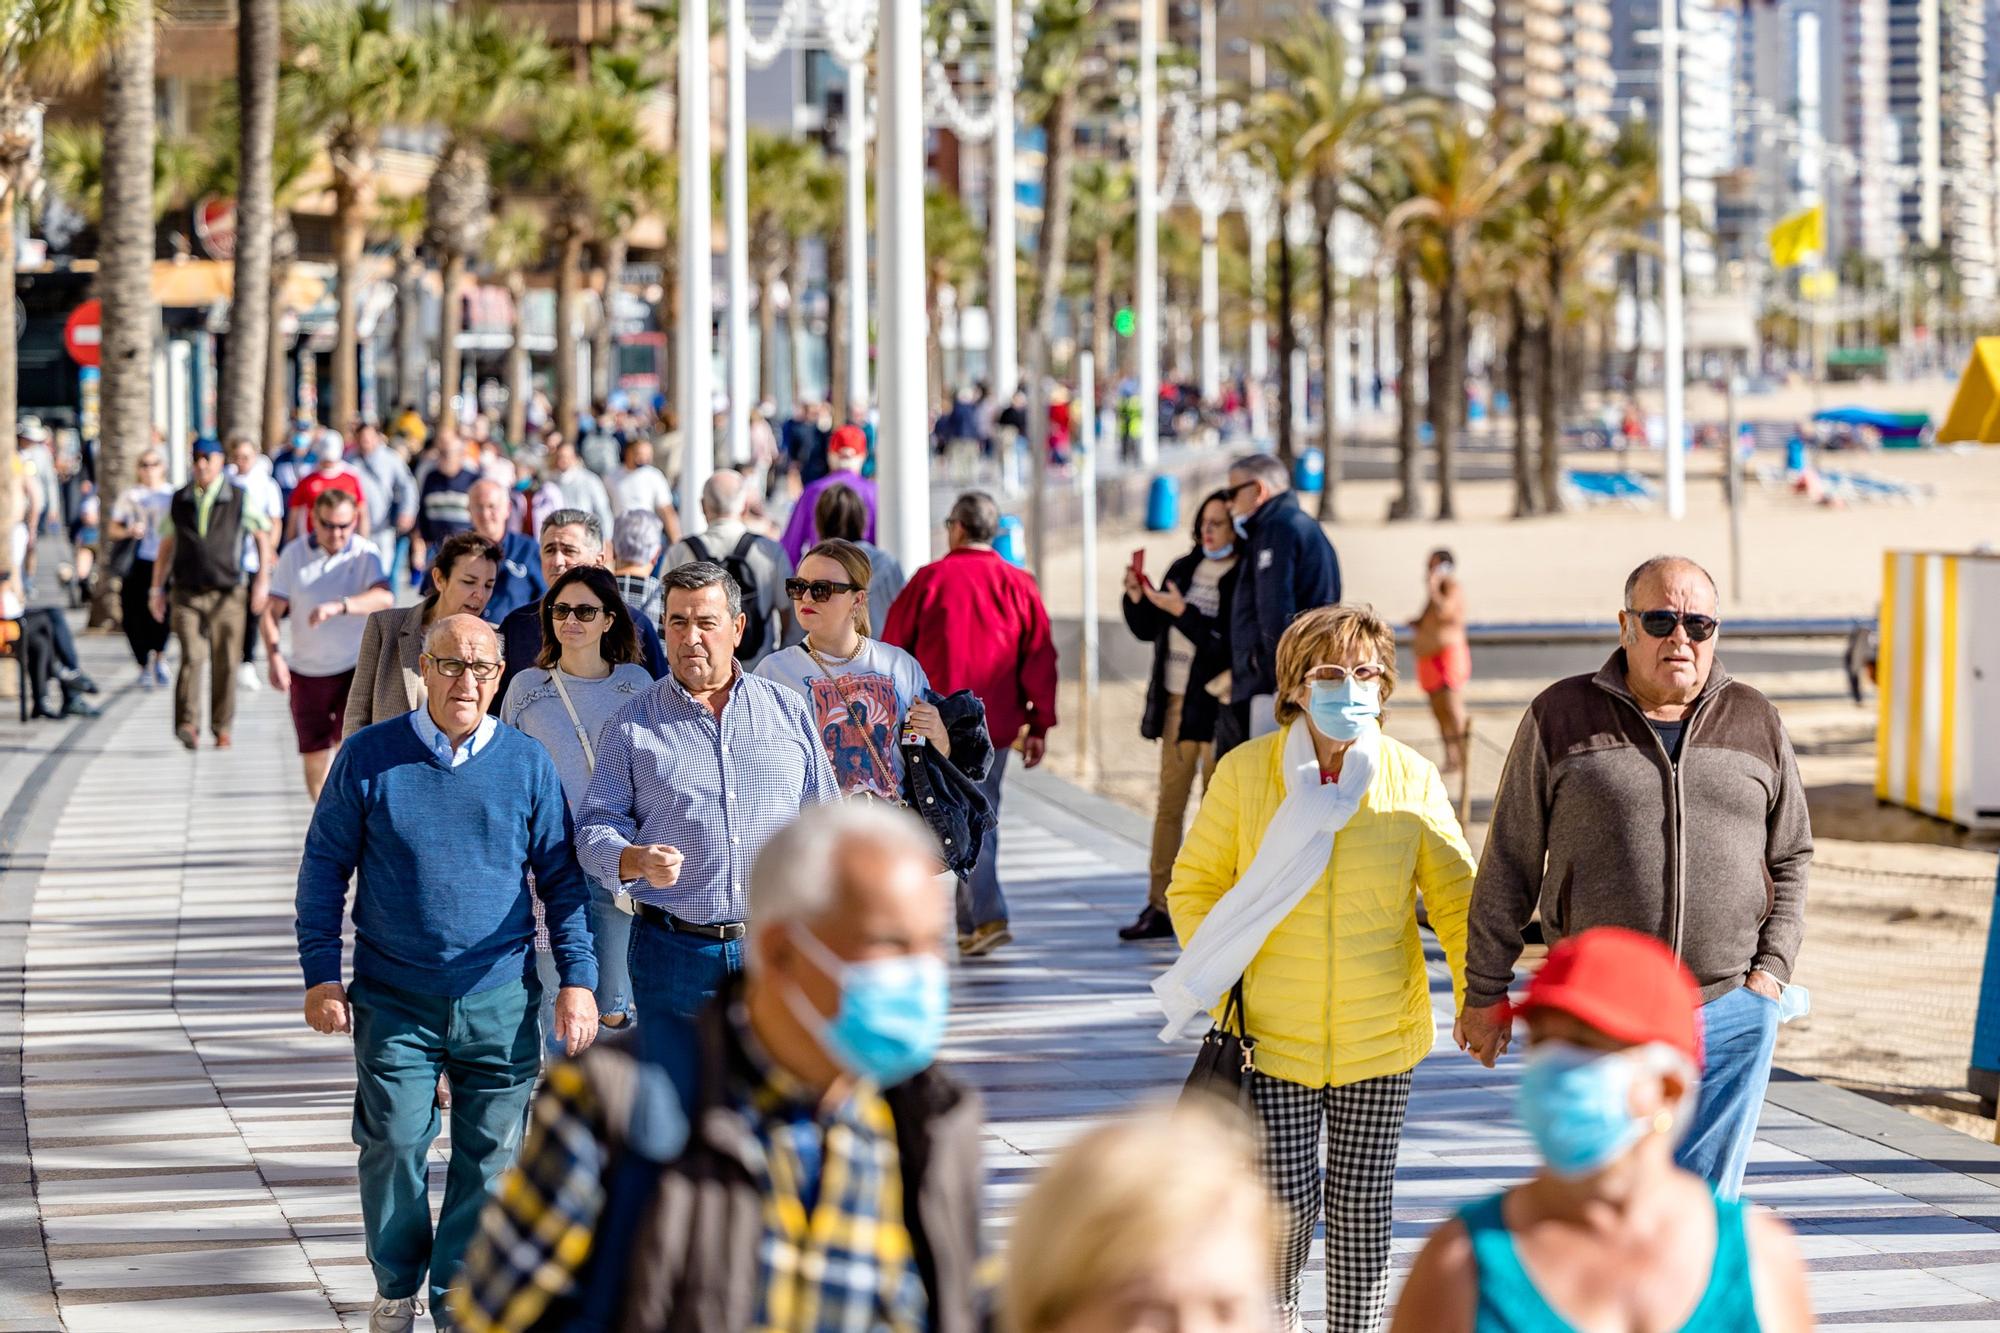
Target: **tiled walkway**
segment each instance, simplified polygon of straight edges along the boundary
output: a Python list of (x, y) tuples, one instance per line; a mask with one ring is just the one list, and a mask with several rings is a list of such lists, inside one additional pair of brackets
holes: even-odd
[[(99, 725), (35, 886), (26, 960), (24, 1080), (36, 1196), (63, 1323), (73, 1333), (361, 1328), (372, 1286), (362, 1253), (349, 1122), (351, 1075), (346, 1045), (303, 1027), (291, 930), (291, 886), (306, 815), (283, 705), (267, 693), (247, 699), (234, 752), (185, 754), (171, 741), (164, 697), (128, 699)], [(1091, 1118), (1170, 1093), (1190, 1053), (1161, 1046), (1144, 984), (1166, 954), (1117, 944), (1111, 931), (1137, 908), (1144, 857), (1132, 819), (1037, 773), (1011, 778), (1003, 856), (1020, 944), (958, 972), (952, 1058), (988, 1095), (992, 1198), (1002, 1222), (1038, 1165)], [(1915, 1322), (2000, 1331), (2000, 1186), (2000, 1152), (1815, 1086), (1782, 1084), (1768, 1113), (1753, 1168), (1752, 1192), (1801, 1228), (1824, 1322), (1881, 1328)], [(1531, 1156), (1505, 1105), (1513, 1069), (1484, 1072), (1447, 1047), (1420, 1068), (1400, 1170), (1397, 1221), (1399, 1265), (1455, 1206), (1526, 1173)], [(0, 1331), (59, 1327), (34, 1316), (25, 1247), (0, 1248)], [(1317, 1276), (1308, 1275), (1308, 1307), (1318, 1308)]]

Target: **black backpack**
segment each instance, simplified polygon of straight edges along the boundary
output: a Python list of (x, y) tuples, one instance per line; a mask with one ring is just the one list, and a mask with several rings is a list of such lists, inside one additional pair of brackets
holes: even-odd
[(760, 657), (765, 648), (769, 618), (758, 580), (749, 559), (758, 539), (755, 533), (746, 532), (729, 554), (717, 560), (698, 536), (688, 537), (685, 542), (696, 559), (720, 564), (738, 584), (747, 622), (743, 638), (734, 653), (738, 661), (747, 661)]

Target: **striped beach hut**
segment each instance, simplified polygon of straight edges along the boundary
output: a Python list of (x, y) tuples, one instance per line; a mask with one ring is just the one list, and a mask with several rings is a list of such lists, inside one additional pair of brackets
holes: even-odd
[(1878, 695), (1876, 797), (1970, 828), (2000, 828), (2000, 556), (1894, 550), (1885, 553), (1877, 673)]

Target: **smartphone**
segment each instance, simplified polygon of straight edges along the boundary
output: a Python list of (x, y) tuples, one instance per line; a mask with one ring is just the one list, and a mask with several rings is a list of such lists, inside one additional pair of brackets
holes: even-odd
[(1134, 550), (1131, 555), (1129, 568), (1144, 586), (1151, 586), (1150, 581), (1144, 569), (1146, 553), (1143, 548)]

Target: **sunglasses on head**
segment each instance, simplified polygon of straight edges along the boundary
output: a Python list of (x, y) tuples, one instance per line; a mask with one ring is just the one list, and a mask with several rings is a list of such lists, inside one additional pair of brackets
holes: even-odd
[(1719, 628), (1719, 621), (1714, 617), (1696, 613), (1681, 613), (1663, 609), (1633, 613), (1645, 633), (1654, 638), (1663, 639), (1670, 637), (1677, 626), (1684, 628), (1690, 642), (1702, 642), (1713, 636)]
[(784, 589), (789, 598), (795, 601), (803, 600), (809, 596), (814, 603), (824, 603), (837, 593), (853, 592), (858, 590), (858, 585), (850, 582), (838, 582), (827, 580), (808, 580), (797, 578), (785, 580)]
[(563, 602), (556, 602), (550, 606), (552, 621), (562, 622), (572, 618), (585, 625), (592, 623), (604, 608), (593, 605), (574, 605)]

